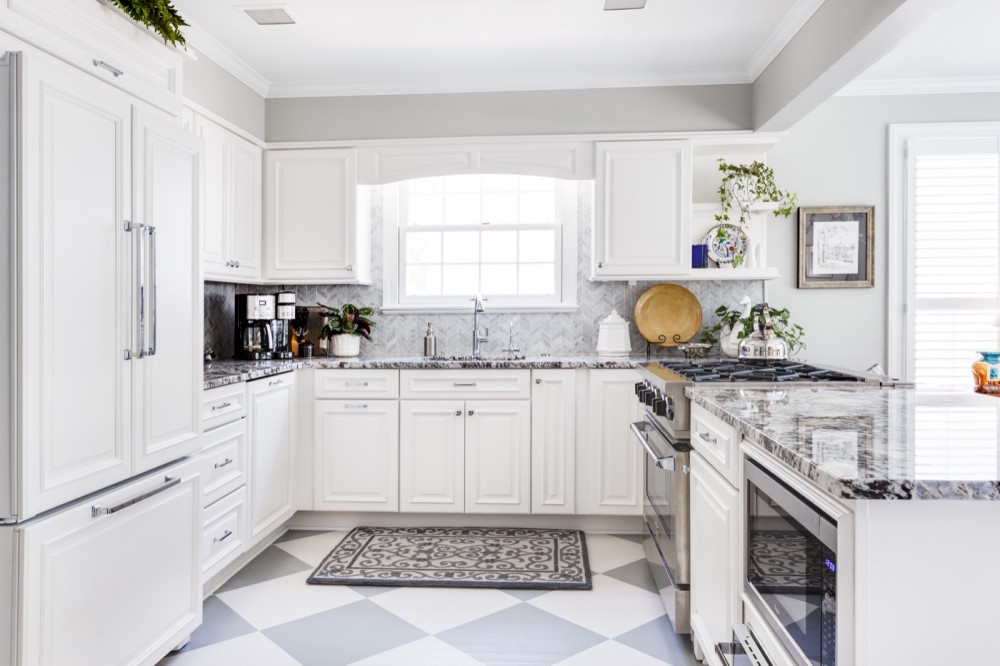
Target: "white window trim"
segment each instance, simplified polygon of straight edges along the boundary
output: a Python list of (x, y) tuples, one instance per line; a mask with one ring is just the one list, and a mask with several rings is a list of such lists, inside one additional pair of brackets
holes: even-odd
[[(560, 295), (558, 302), (530, 303), (538, 297), (528, 296), (503, 298), (489, 297), (487, 308), (490, 312), (528, 313), (536, 312), (559, 313), (578, 311), (577, 282), (578, 208), (576, 183), (569, 182), (572, 186), (560, 187), (562, 219), (560, 273), (558, 277)], [(397, 183), (383, 185), (383, 208), (382, 215), (383, 237), (383, 297), (382, 312), (404, 313), (439, 312), (468, 312), (472, 305), (463, 303), (400, 303), (400, 280), (399, 267), (400, 245), (399, 210), (399, 188)]]
[(1000, 123), (994, 122), (891, 124), (889, 128), (888, 221), (887, 373), (907, 381), (914, 381), (914, 307), (915, 287), (911, 270), (911, 259), (915, 252), (914, 239), (908, 224), (911, 214), (908, 202), (914, 176), (908, 160), (908, 147), (913, 140), (936, 138), (951, 138), (955, 139), (1000, 136)]

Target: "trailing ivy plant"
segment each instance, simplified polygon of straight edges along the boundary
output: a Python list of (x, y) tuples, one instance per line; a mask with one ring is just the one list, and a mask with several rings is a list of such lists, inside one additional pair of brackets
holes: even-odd
[[(707, 343), (720, 343), (720, 337), (728, 331), (737, 330), (737, 338), (742, 339), (749, 337), (753, 331), (754, 325), (753, 313), (743, 318), (741, 311), (722, 305), (716, 309), (715, 314), (719, 319), (715, 324), (702, 330), (700, 340)], [(789, 356), (806, 347), (804, 340), (805, 331), (801, 325), (795, 324), (790, 321), (790, 311), (786, 308), (778, 309), (769, 309), (773, 334), (787, 343)], [(759, 326), (764, 326), (762, 320)]]
[[(731, 164), (720, 158), (718, 169), (724, 174), (718, 190), (721, 206), (721, 213), (714, 216), (717, 222), (730, 222), (734, 204), (739, 210), (738, 224), (742, 229), (749, 220), (752, 206), (757, 203), (773, 203), (778, 205), (773, 212), (775, 216), (788, 217), (796, 210), (797, 196), (792, 192), (779, 189), (775, 184), (773, 169), (758, 161), (747, 164)], [(733, 266), (742, 265), (744, 258), (742, 253), (737, 253), (733, 259)], [(726, 238), (727, 231), (720, 227), (716, 233), (720, 239)]]
[(183, 26), (188, 26), (169, 0), (111, 0), (131, 19), (136, 22), (152, 29), (161, 36), (165, 43), (174, 46), (185, 45), (185, 39), (179, 28)]

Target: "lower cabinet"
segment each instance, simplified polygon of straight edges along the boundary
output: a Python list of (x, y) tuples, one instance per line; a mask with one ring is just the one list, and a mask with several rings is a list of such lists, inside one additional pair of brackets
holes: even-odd
[(531, 402), (531, 479), (532, 514), (572, 514), (576, 512), (575, 476), (576, 472), (576, 383), (577, 371), (569, 369), (544, 369), (532, 371)]
[(251, 546), (260, 541), (292, 516), (295, 511), (294, 477), (296, 472), (295, 463), (295, 429), (293, 416), (295, 389), (294, 373), (287, 373), (249, 382), (247, 386), (248, 396), (247, 422), (249, 435), (250, 503), (251, 532), (249, 536)]
[(526, 400), (404, 400), (400, 402), (400, 510), (413, 512), (456, 513), (528, 513), (530, 509), (530, 402)]
[(639, 419), (640, 411), (634, 388), (638, 376), (631, 369), (596, 369), (589, 373), (589, 396), (588, 439), (585, 443), (588, 454), (588, 495), (580, 499), (581, 513), (621, 515), (641, 515), (643, 507), (644, 452), (631, 434), (629, 424)]
[(732, 641), (733, 627), (742, 623), (738, 621), (739, 591), (741, 505), (739, 492), (696, 451), (691, 451), (690, 489), (691, 497), (690, 517), (691, 531), (691, 622), (694, 641), (709, 664), (722, 666), (714, 650), (715, 643)]
[(208, 581), (247, 550), (247, 489), (244, 485), (204, 509), (201, 547), (202, 561), (202, 574), (204, 581)]

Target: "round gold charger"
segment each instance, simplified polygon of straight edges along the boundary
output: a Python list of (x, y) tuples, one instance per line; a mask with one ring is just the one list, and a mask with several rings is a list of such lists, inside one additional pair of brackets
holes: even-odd
[(634, 310), (634, 317), (637, 329), (647, 341), (664, 346), (672, 346), (690, 341), (701, 328), (702, 318), (702, 306), (693, 293), (680, 285), (672, 284), (660, 284), (649, 288), (638, 298)]

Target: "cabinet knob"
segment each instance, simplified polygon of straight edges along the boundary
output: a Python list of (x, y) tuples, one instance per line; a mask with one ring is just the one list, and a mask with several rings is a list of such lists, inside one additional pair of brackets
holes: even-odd
[(597, 264), (597, 268), (603, 268), (604, 266), (604, 262), (598, 262)]
[(475, 412), (473, 411), (475, 410), (468, 410), (468, 414), (469, 416), (473, 416)]
[(346, 269), (348, 272), (353, 272), (354, 268), (353, 265), (348, 265), (347, 264)]
[(538, 385), (542, 384), (542, 379), (536, 377), (535, 382)]
[(462, 414), (462, 410), (456, 410), (455, 415), (456, 416), (461, 416)]
[(235, 267), (238, 268), (240, 267), (240, 265), (239, 261), (235, 261), (234, 264)]

